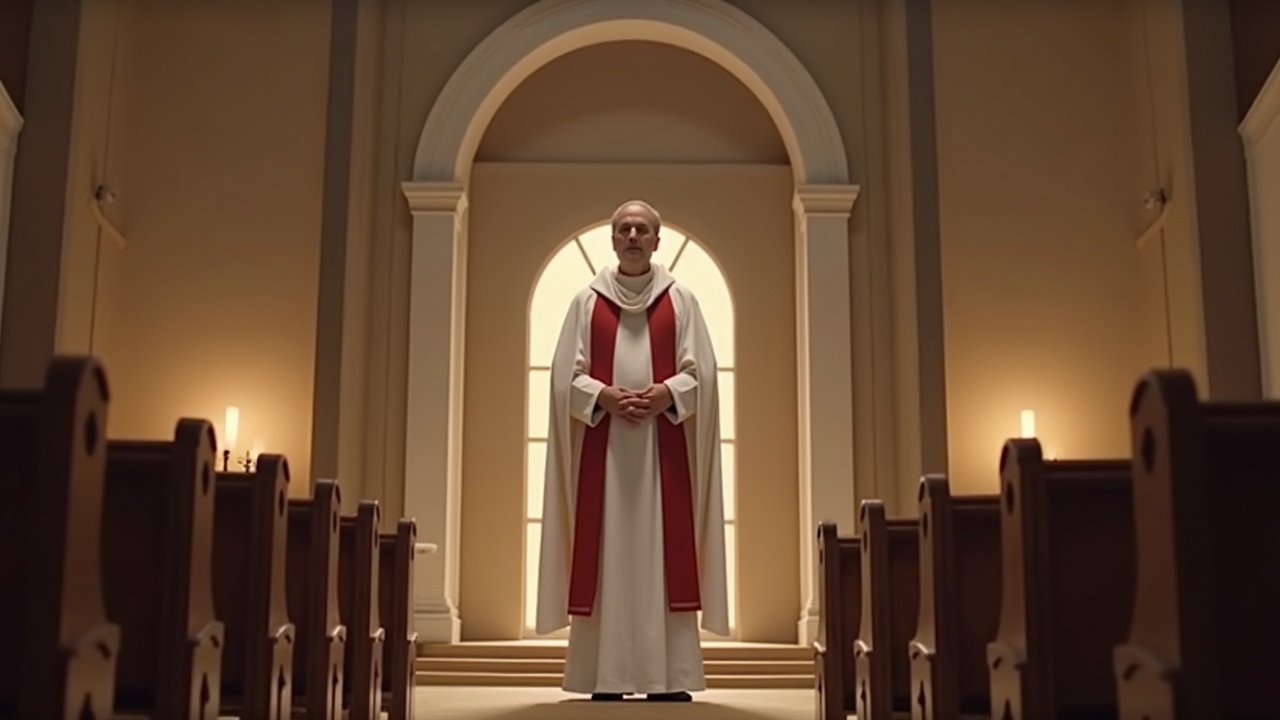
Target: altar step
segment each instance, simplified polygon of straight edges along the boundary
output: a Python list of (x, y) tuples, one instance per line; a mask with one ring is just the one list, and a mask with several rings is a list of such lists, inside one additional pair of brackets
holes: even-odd
[[(566, 647), (564, 641), (522, 641), (518, 642), (471, 642), (422, 646), (414, 665), (418, 685), (487, 686), (559, 686), (562, 680)], [(713, 642), (703, 642), (703, 654), (708, 686), (714, 688), (757, 689), (810, 689), (814, 684), (811, 648), (795, 645)]]

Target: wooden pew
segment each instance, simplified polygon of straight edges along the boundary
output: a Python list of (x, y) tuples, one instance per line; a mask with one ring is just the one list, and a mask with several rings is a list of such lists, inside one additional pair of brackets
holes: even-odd
[(998, 495), (952, 496), (946, 475), (925, 475), (918, 487), (919, 523), (920, 601), (915, 638), (910, 644), (911, 686), (916, 690), (911, 712), (914, 720), (955, 720), (963, 715), (991, 718), (990, 684), (985, 661), (987, 644), (996, 634), (1000, 618), (1001, 584), (1000, 504)]
[(339, 580), (338, 603), (342, 623), (346, 626), (348, 634), (344, 696), (349, 720), (378, 720), (381, 712), (383, 672), (382, 662), (385, 634), (379, 619), (378, 592), (380, 506), (375, 501), (361, 500), (354, 516), (340, 518), (338, 576)]
[(1033, 439), (1007, 440), (1001, 455), (1002, 503), (1001, 543), (1003, 552), (1001, 617), (998, 632), (987, 653), (994, 716), (1009, 720), (1086, 717), (1102, 719), (1116, 717), (1116, 684), (1111, 671), (1111, 650), (1127, 633), (1134, 591), (1133, 511), (1130, 462), (1126, 460), (1043, 460), (1039, 443)]
[(291, 715), (295, 627), (288, 617), (286, 590), (287, 509), (289, 473), (287, 460), (281, 455), (265, 454), (259, 456), (253, 473), (223, 472), (217, 474), (215, 498), (214, 587), (215, 610), (225, 629), (221, 695), (223, 713), (236, 715), (242, 720), (287, 720)]
[(858, 537), (838, 536), (836, 523), (824, 522), (819, 524), (817, 533), (818, 587), (819, 607), (817, 637), (813, 645), (817, 710), (817, 720), (843, 720), (856, 712), (853, 649), (861, 620), (861, 543)]
[(918, 540), (917, 519), (904, 518), (888, 519), (882, 501), (866, 500), (860, 505), (862, 594), (860, 627), (854, 650), (855, 678), (857, 689), (857, 715), (859, 720), (889, 720), (896, 713), (909, 712), (912, 700), (908, 646), (914, 632), (918, 613), (919, 591)]
[(288, 500), (286, 583), (288, 613), (296, 628), (292, 683), (294, 715), (301, 714), (309, 720), (337, 720), (341, 717), (347, 630), (340, 620), (338, 602), (338, 569), (341, 496), (338, 482), (319, 479), (313, 483), (312, 498)]
[(413, 697), (417, 636), (412, 623), (413, 571), (417, 533), (416, 521), (404, 517), (397, 524), (395, 533), (381, 534), (379, 578), (379, 615), (386, 629), (386, 641), (383, 648), (384, 678), (382, 685), (382, 704), (389, 720), (410, 720), (414, 714)]
[(1137, 559), (1137, 588), (1129, 634), (1113, 652), (1122, 719), (1196, 720), (1209, 717), (1255, 720), (1280, 717), (1280, 657), (1280, 566), (1274, 554), (1280, 546), (1280, 402), (1232, 403), (1200, 402), (1192, 376), (1181, 370), (1160, 370), (1145, 375), (1136, 387), (1131, 404)]
[(108, 386), (102, 366), (90, 357), (58, 357), (48, 365), (43, 390), (0, 392), (0, 449), (6, 460), (0, 468), (0, 635), (0, 717), (22, 720), (74, 720), (81, 717), (109, 718), (113, 710), (116, 665), (120, 640), (119, 627), (108, 620), (103, 601), (99, 548), (105, 470)]
[(219, 717), (222, 652), (225, 628), (215, 617), (212, 588), (212, 561), (216, 440), (213, 428), (206, 420), (179, 419), (173, 441), (108, 440), (102, 543), (103, 581), (108, 615), (121, 625), (122, 635), (117, 669), (115, 702), (117, 715), (143, 715), (158, 720), (214, 720)]

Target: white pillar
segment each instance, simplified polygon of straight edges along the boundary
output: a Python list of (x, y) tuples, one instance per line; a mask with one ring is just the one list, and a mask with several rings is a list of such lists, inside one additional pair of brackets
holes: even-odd
[(802, 605), (798, 627), (798, 643), (808, 646), (816, 636), (818, 609), (815, 540), (817, 522), (835, 521), (843, 533), (852, 533), (856, 516), (853, 454), (854, 436), (849, 217), (860, 188), (855, 185), (798, 185), (793, 204), (796, 222), (797, 357)]
[(413, 614), (415, 630), (423, 643), (453, 643), (459, 641), (461, 624), (457, 604), (459, 586), (462, 404), (466, 276), (466, 191), (460, 183), (405, 182), (402, 187), (412, 215), (412, 234), (409, 318), (404, 515), (417, 519), (420, 540), (435, 545), (438, 550), (415, 563)]
[(12, 102), (4, 87), (0, 83), (0, 309), (2, 309), (4, 293), (4, 282), (7, 260), (10, 213), (13, 184), (14, 165), (16, 158), (18, 139), (23, 123), (23, 119)]

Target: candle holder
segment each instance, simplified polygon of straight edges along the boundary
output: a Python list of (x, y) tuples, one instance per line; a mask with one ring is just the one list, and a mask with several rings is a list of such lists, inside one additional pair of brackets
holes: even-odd
[[(250, 451), (245, 451), (243, 457), (237, 456), (235, 464), (245, 473), (252, 473), (256, 463), (256, 459)], [(229, 469), (231, 462), (231, 450), (225, 448), (222, 452), (222, 472), (233, 472)]]

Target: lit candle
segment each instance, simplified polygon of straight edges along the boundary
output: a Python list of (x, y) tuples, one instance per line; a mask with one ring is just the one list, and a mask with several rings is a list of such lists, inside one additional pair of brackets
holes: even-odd
[(258, 457), (266, 450), (263, 441), (260, 439), (255, 439), (252, 445), (250, 456), (256, 462)]
[(234, 450), (237, 441), (240, 417), (239, 408), (235, 406), (228, 406), (226, 410), (226, 414), (224, 426), (225, 446), (225, 450)]
[(1021, 410), (1020, 417), (1020, 436), (1023, 438), (1032, 438), (1036, 437), (1036, 429), (1035, 414), (1033, 410)]

